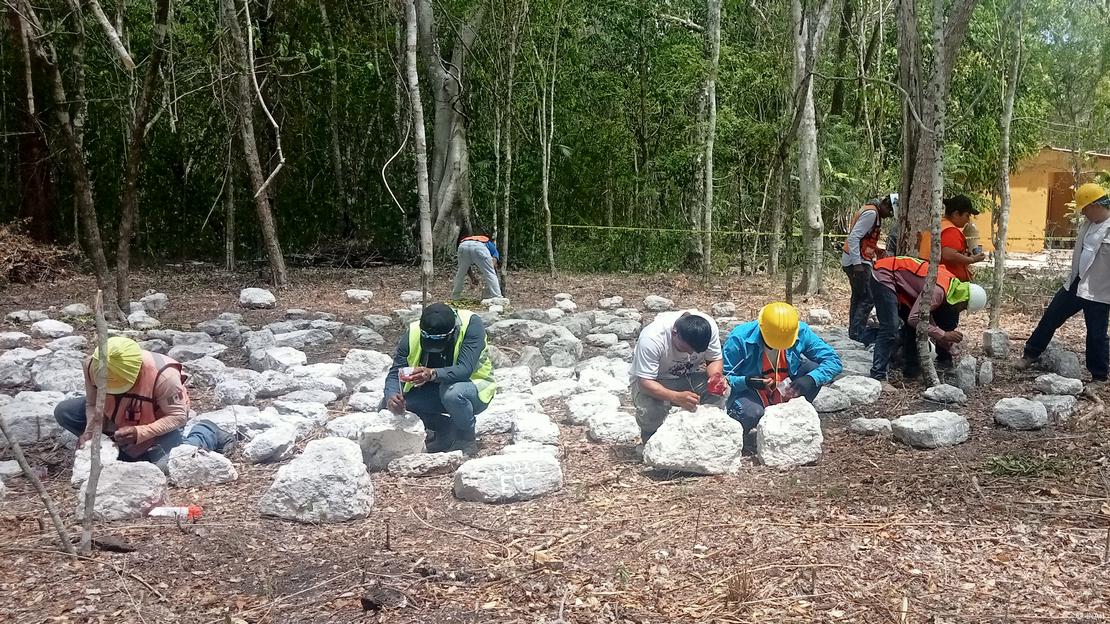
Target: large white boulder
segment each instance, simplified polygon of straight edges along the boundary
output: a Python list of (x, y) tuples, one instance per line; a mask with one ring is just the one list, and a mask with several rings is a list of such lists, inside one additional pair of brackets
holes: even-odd
[(495, 374), (498, 388), (499, 391), (510, 393), (525, 393), (530, 392), (533, 385), (533, 374), (531, 369), (526, 366), (519, 366), (510, 368), (498, 369)]
[(386, 470), (390, 461), (408, 455), (422, 452), (424, 448), (426, 433), (423, 423), (419, 417), (411, 413), (398, 415), (389, 410), (380, 410), (376, 418), (360, 429), (358, 441), (361, 448), (365, 464), (371, 471)]
[(1032, 399), (1044, 405), (1048, 414), (1053, 421), (1057, 422), (1061, 422), (1065, 421), (1074, 415), (1078, 407), (1078, 400), (1075, 396), (1069, 395), (1035, 395)]
[[(71, 480), (71, 485), (75, 488), (80, 488), (88, 478), (91, 470), (92, 445), (91, 441), (75, 451)], [(109, 437), (102, 434), (100, 444), (100, 457), (102, 466), (118, 461), (119, 449)]]
[(346, 299), (350, 303), (368, 304), (374, 295), (373, 291), (356, 289), (346, 289), (345, 293)]
[(651, 312), (663, 312), (671, 310), (674, 308), (674, 303), (672, 300), (656, 295), (648, 295), (643, 301), (645, 309)]
[(882, 392), (882, 384), (877, 380), (859, 375), (842, 377), (830, 386), (846, 394), (854, 405), (870, 405), (878, 400)]
[(579, 392), (602, 391), (618, 394), (628, 391), (630, 380), (629, 375), (615, 375), (610, 371), (593, 368), (586, 368), (579, 373), (578, 382), (578, 388)]
[(531, 412), (524, 412), (516, 415), (513, 423), (512, 436), (512, 443), (534, 442), (540, 444), (559, 445), (559, 427), (546, 414)]
[(951, 411), (941, 410), (942, 411), (926, 412), (903, 416), (891, 422), (892, 431), (895, 438), (908, 445), (920, 448), (932, 449), (957, 445), (969, 439), (970, 427), (966, 418)]
[(796, 398), (788, 402), (768, 407), (756, 428), (757, 455), (764, 465), (781, 468), (800, 466), (815, 462), (821, 455), (823, 440), (819, 417), (816, 409), (803, 398)]
[[(54, 417), (54, 408), (64, 395), (59, 392), (22, 392), (9, 402), (0, 407), (0, 418), (3, 418), (11, 436), (20, 444), (30, 444), (53, 440), (63, 432)], [(0, 433), (0, 447), (7, 447), (7, 441)]]
[(50, 353), (36, 359), (32, 366), (32, 381), (38, 390), (64, 392), (64, 393), (83, 392), (85, 388), (83, 366), (84, 356), (81, 352), (64, 350)]
[(391, 474), (407, 477), (421, 477), (448, 474), (452, 473), (459, 468), (466, 459), (462, 451), (453, 451), (440, 453), (417, 453), (397, 458), (389, 462), (387, 469)]
[(675, 411), (670, 414), (644, 447), (643, 456), (645, 464), (657, 469), (712, 475), (735, 473), (741, 466), (741, 457), (743, 449), (743, 428), (740, 423), (727, 416), (722, 409), (710, 406), (699, 406), (696, 412)]
[(276, 298), (270, 291), (259, 288), (246, 288), (241, 290), (239, 298), (239, 306), (250, 309), (271, 309), (276, 307)]
[(820, 413), (830, 413), (842, 411), (849, 409), (852, 405), (851, 398), (844, 392), (832, 386), (825, 386), (820, 389), (816, 398), (813, 404), (814, 408)]
[(9, 388), (16, 388), (28, 384), (31, 380), (32, 364), (39, 358), (50, 353), (48, 349), (34, 350), (21, 347), (17, 347), (0, 354), (0, 387)]
[(209, 356), (186, 362), (182, 362), (184, 372), (188, 374), (191, 385), (198, 387), (212, 387), (219, 383), (222, 378), (227, 367), (223, 362), (213, 357)]
[(383, 377), (392, 366), (392, 358), (384, 353), (372, 350), (352, 349), (346, 355), (337, 376), (341, 380), (346, 384), (348, 390), (353, 391), (362, 383)]
[(141, 297), (140, 302), (146, 311), (157, 314), (168, 308), (168, 298), (166, 294), (159, 292), (154, 292)]
[(277, 347), (289, 347), (300, 350), (309, 349), (328, 344), (335, 340), (333, 335), (327, 331), (320, 329), (303, 329), (274, 335), (274, 341)]
[(870, 418), (860, 417), (852, 420), (849, 424), (848, 430), (852, 433), (867, 436), (890, 436), (892, 433), (892, 425), (890, 420), (885, 418)]
[(455, 472), (453, 489), (456, 497), (465, 501), (489, 503), (500, 503), (530, 500), (558, 490), (563, 486), (563, 473), (558, 460), (552, 455), (542, 452), (534, 452), (491, 456), (472, 459), (466, 462)]
[(600, 310), (615, 310), (621, 308), (624, 304), (623, 298), (619, 296), (600, 298), (597, 303)]
[(218, 453), (183, 444), (171, 450), (168, 459), (168, 473), (170, 482), (179, 487), (206, 487), (234, 481), (238, 479), (238, 474), (230, 460)]
[(127, 319), (129, 327), (134, 330), (141, 331), (146, 331), (155, 329), (161, 325), (159, 320), (151, 316), (145, 311), (136, 311), (128, 315)]
[(970, 392), (975, 389), (977, 382), (978, 363), (976, 357), (969, 355), (963, 355), (956, 363), (953, 373), (954, 385), (958, 387), (966, 392)]
[(10, 332), (0, 332), (0, 349), (12, 349), (18, 347), (26, 347), (30, 345), (31, 341), (31, 336), (21, 332), (12, 331)]
[(929, 388), (923, 393), (923, 397), (927, 400), (939, 403), (948, 404), (962, 404), (967, 402), (968, 398), (964, 390), (958, 387), (946, 384), (939, 384)]
[(31, 335), (36, 338), (45, 339), (54, 339), (69, 335), (75, 332), (73, 326), (60, 321), (48, 319), (44, 319), (33, 323), (31, 326)]
[(258, 504), (263, 515), (308, 523), (333, 523), (365, 518), (371, 511), (374, 501), (372, 481), (363, 461), (360, 446), (351, 440), (333, 437), (310, 441), (301, 455), (279, 469), (274, 482)]
[(292, 426), (277, 426), (259, 433), (246, 443), (242, 449), (242, 456), (245, 462), (253, 464), (279, 462), (292, 456), (297, 438), (297, 430)]
[(216, 385), (214, 392), (216, 400), (221, 406), (234, 405), (249, 405), (253, 404), (256, 398), (256, 390), (250, 383), (236, 379), (224, 379)]
[(592, 417), (599, 414), (612, 414), (620, 408), (620, 399), (614, 394), (601, 390), (596, 390), (573, 395), (567, 399), (568, 416), (567, 420), (570, 424), (579, 425), (585, 424)]
[(578, 380), (568, 379), (563, 380), (556, 380), (535, 384), (531, 390), (532, 394), (536, 399), (541, 401), (551, 399), (567, 398), (578, 392)]
[(1048, 423), (1048, 415), (1046, 407), (1043, 403), (1019, 397), (999, 399), (994, 408), (994, 418), (996, 423), (1009, 428), (1019, 430), (1035, 430), (1044, 428)]
[(359, 412), (376, 412), (384, 407), (382, 402), (384, 397), (384, 387), (380, 384), (373, 384), (377, 387), (371, 386), (365, 391), (352, 394), (347, 401), (347, 405), (349, 409)]
[(1006, 331), (999, 329), (988, 329), (983, 332), (982, 337), (982, 343), (984, 351), (988, 357), (1004, 359), (1009, 356), (1010, 341)]
[(485, 436), (495, 434), (503, 434), (511, 432), (517, 414), (528, 412), (534, 412), (543, 413), (543, 408), (537, 399), (528, 394), (515, 394), (508, 393), (497, 395), (493, 402), (482, 412), (476, 415), (476, 432), (478, 436)]
[[(97, 484), (93, 515), (97, 520), (108, 521), (143, 518), (152, 508), (167, 502), (167, 476), (153, 463), (141, 462), (114, 462), (106, 464), (101, 471)], [(85, 495), (88, 484), (87, 480), (82, 485), (77, 498), (77, 507), (76, 514), (78, 518), (85, 518)]]
[(638, 444), (641, 436), (639, 426), (634, 416), (629, 413), (616, 411), (594, 413), (586, 420), (587, 438), (592, 441), (606, 444), (633, 445)]
[(275, 414), (260, 412), (257, 407), (249, 406), (228, 406), (218, 410), (200, 414), (190, 420), (185, 429), (186, 436), (195, 422), (206, 420), (225, 432), (234, 434), (239, 432), (249, 439), (265, 430), (284, 424)]
[(76, 303), (65, 306), (61, 310), (61, 316), (71, 318), (73, 317), (92, 316), (94, 312), (87, 304), (81, 303)]
[[(274, 370), (283, 372), (296, 366), (302, 366), (307, 363), (307, 357), (305, 353), (296, 349), (289, 347), (274, 347), (262, 351), (258, 360), (257, 366), (253, 366), (257, 370)], [(252, 362), (254, 359), (254, 354), (252, 354)]]
[(1049, 373), (1037, 377), (1034, 382), (1034, 389), (1046, 395), (1078, 395), (1083, 391), (1084, 385), (1082, 381), (1078, 379), (1063, 376), (1053, 373)]
[(78, 335), (72, 335), (53, 340), (45, 344), (45, 348), (51, 351), (80, 351), (86, 348), (88, 344), (88, 340), (84, 336)]

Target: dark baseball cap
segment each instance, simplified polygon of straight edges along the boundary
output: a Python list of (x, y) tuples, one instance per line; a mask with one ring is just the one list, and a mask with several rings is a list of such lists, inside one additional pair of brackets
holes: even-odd
[(958, 194), (944, 200), (943, 203), (946, 213), (969, 213), (973, 215), (977, 215), (981, 212), (975, 207), (970, 198), (962, 194)]
[(456, 329), (457, 315), (453, 309), (443, 303), (434, 303), (425, 308), (420, 318), (421, 340), (421, 349), (430, 353), (440, 353), (446, 350), (454, 337)]

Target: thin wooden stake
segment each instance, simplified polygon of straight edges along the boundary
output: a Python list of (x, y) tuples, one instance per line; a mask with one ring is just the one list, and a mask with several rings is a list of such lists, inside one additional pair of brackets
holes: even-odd
[(92, 436), (88, 442), (90, 451), (90, 473), (85, 485), (84, 512), (80, 545), (80, 553), (86, 555), (92, 551), (92, 528), (97, 488), (102, 467), (100, 453), (103, 419), (106, 400), (107, 370), (107, 326), (103, 310), (103, 292), (98, 289), (94, 304), (99, 354), (99, 361), (96, 373), (96, 391), (95, 410), (92, 416), (92, 422), (87, 423), (85, 433)]
[(7, 441), (13, 454), (25, 477), (29, 480), (43, 502), (58, 533), (61, 548), (66, 554), (77, 555), (70, 540), (65, 526), (52, 499), (45, 489), (37, 475), (33, 472), (24, 455), (20, 444), (10, 435), (5, 419), (0, 416), (0, 432)]

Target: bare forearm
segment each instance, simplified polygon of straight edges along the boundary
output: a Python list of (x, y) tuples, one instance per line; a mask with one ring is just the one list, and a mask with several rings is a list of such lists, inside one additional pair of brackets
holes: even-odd
[(652, 397), (662, 401), (671, 402), (675, 393), (664, 386), (655, 380), (641, 378), (638, 381), (640, 390)]
[(707, 362), (707, 375), (711, 378), (717, 375), (723, 375), (724, 370), (723, 359), (719, 359)]

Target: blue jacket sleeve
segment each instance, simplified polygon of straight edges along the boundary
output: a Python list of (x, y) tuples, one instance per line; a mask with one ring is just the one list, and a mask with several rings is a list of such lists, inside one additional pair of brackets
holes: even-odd
[(406, 327), (396, 349), (392, 365), (387, 375), (385, 383), (383, 396), (386, 400), (395, 395), (402, 393), (402, 387), (399, 378), (399, 370), (408, 365), (409, 346), (408, 343), (408, 332)]
[(494, 260), (497, 260), (501, 257), (495, 243), (491, 241), (486, 243), (486, 246)]
[(819, 387), (828, 384), (843, 370), (843, 365), (837, 352), (809, 328), (805, 326), (799, 335), (799, 340), (802, 354), (808, 359), (818, 364), (818, 368), (809, 373)]
[(747, 374), (737, 374), (746, 371), (744, 343), (731, 333), (723, 347), (722, 352), (724, 373), (730, 387), (734, 389), (733, 396), (737, 395), (735, 390), (746, 388)]

